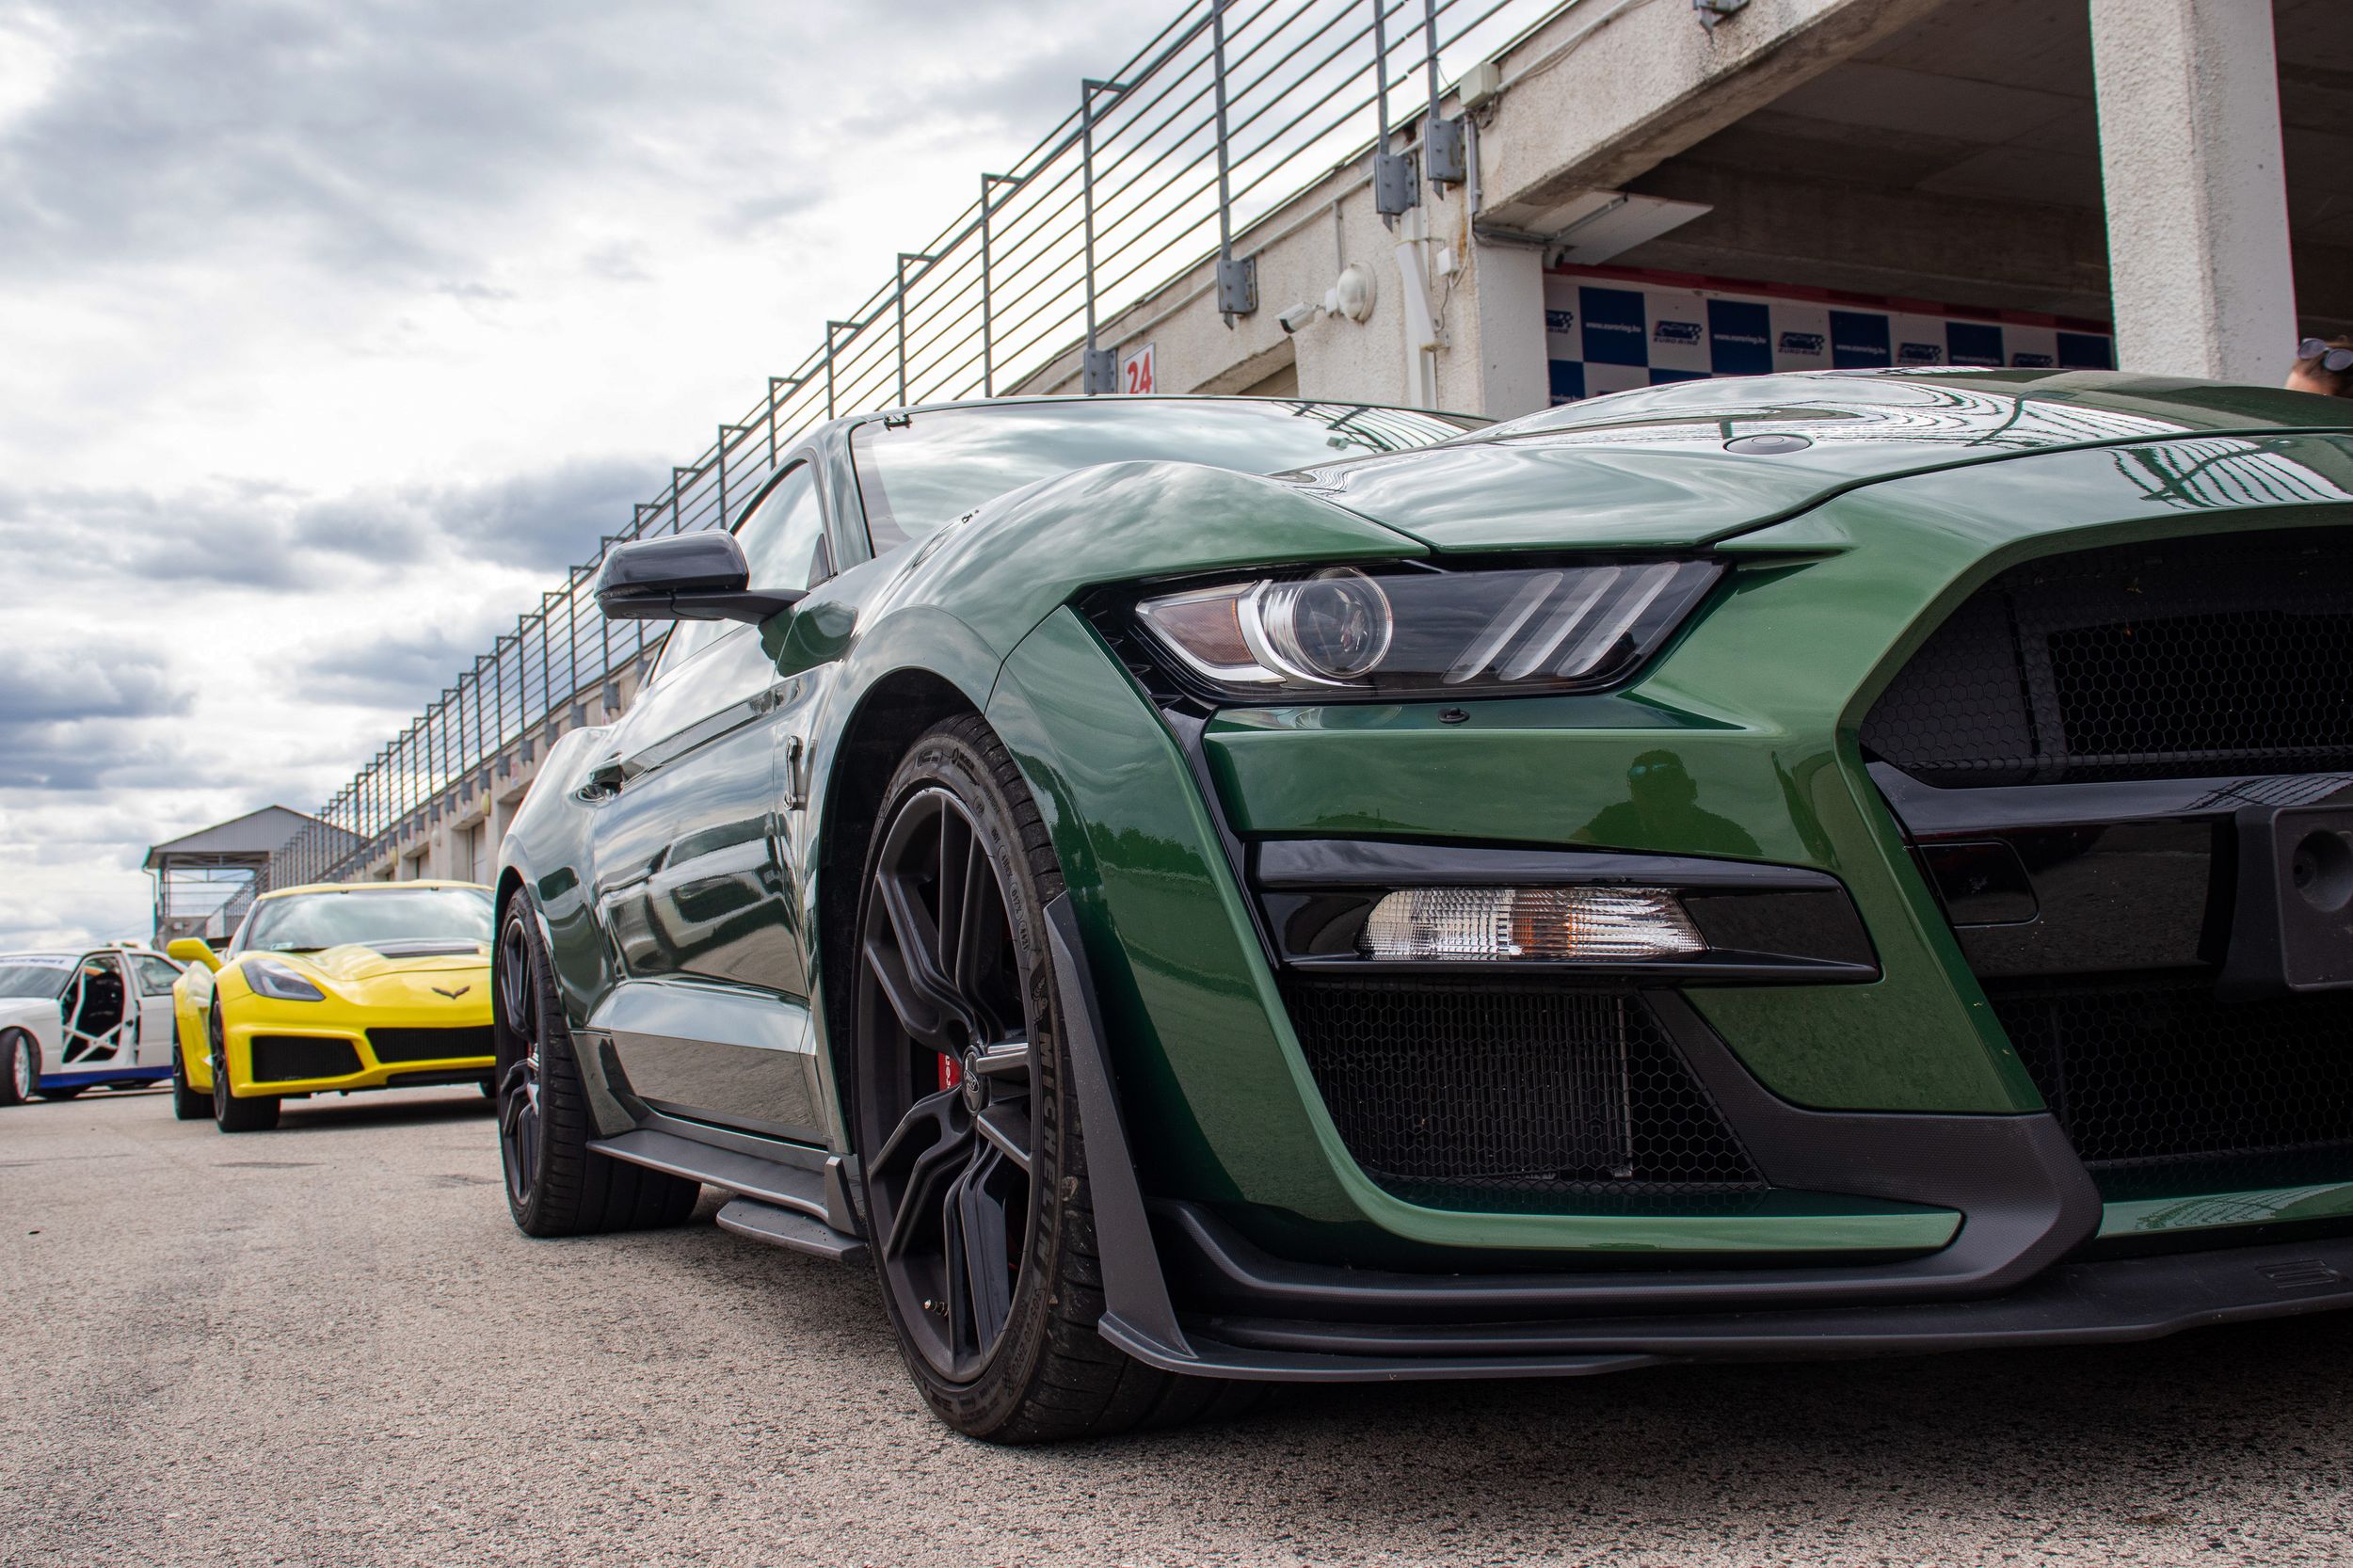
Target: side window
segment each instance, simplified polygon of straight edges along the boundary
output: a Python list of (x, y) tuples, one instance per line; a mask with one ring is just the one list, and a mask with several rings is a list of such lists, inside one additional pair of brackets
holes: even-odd
[[(758, 589), (806, 588), (821, 578), (827, 563), (822, 514), (812, 467), (802, 462), (782, 478), (735, 527), (736, 536), (746, 555), (750, 586)], [(649, 683), (658, 683), (700, 650), (744, 626), (744, 622), (680, 620), (670, 630)]]
[(760, 590), (808, 588), (827, 574), (824, 522), (813, 467), (804, 462), (778, 482), (735, 530), (748, 560), (750, 587)]
[(176, 965), (165, 959), (143, 955), (135, 957), (134, 962), (138, 973), (141, 993), (147, 995), (168, 995), (181, 974)]
[(667, 635), (648, 685), (658, 684), (678, 669), (696, 653), (730, 631), (740, 629), (742, 623), (732, 621), (681, 619), (675, 622)]

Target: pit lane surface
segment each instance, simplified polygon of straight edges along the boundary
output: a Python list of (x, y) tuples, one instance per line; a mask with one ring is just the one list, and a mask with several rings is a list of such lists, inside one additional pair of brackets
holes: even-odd
[(718, 1233), (710, 1194), (692, 1224), (668, 1233), (533, 1243), (506, 1219), (488, 1106), (470, 1092), (407, 1091), (288, 1105), (281, 1131), (234, 1137), (172, 1119), (164, 1096), (109, 1094), (0, 1111), (0, 1564), (667, 1564), (1314, 1563), (2263, 1563), (2353, 1561), (2353, 1319), (2322, 1318), (2204, 1332), (2146, 1346), (1821, 1366), (1670, 1368), (1566, 1383), (1290, 1390), (1242, 1423), (1061, 1449), (997, 1450), (951, 1435), (920, 1406), (900, 1368), (870, 1275)]

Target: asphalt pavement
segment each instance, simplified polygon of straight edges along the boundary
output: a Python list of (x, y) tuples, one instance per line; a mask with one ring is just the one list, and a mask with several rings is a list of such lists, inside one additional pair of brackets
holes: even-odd
[(693, 1223), (672, 1232), (551, 1242), (522, 1239), (505, 1216), (488, 1107), (470, 1092), (409, 1091), (289, 1105), (280, 1131), (232, 1137), (171, 1118), (165, 1096), (106, 1093), (0, 1112), (0, 1564), (1419, 1564), (2303, 1563), (2353, 1561), (2353, 1317), (2207, 1331), (2145, 1346), (1826, 1365), (1665, 1368), (1584, 1381), (1289, 1390), (1241, 1423), (1055, 1449), (999, 1450), (948, 1433), (920, 1405), (901, 1370), (871, 1275), (719, 1233), (711, 1193)]

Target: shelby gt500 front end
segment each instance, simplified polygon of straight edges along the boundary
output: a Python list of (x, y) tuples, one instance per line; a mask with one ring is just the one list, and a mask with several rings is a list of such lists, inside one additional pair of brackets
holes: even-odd
[[(1689, 509), (1787, 473), (1873, 472), (1741, 529), (1632, 511), (1529, 539), (1507, 497), (1489, 516), (1414, 476), (1469, 460), (1452, 448), (1307, 476), (1306, 488), (1437, 548), (1405, 560), (1301, 564), (1118, 585), (1053, 614), (1014, 653), (992, 712), (1054, 799), (1078, 946), (1139, 1176), (1126, 1304), (1115, 1288), (1105, 1334), (1135, 1356), (1176, 1369), (1283, 1377), (1562, 1373), (1691, 1356), (1805, 1355), (2147, 1336), (2202, 1322), (2353, 1304), (2353, 440), (2165, 403), (2011, 399), (2012, 386), (1927, 380), (1897, 415), (1814, 380), (1810, 409), (1785, 386), (1543, 418), (1461, 444), (1530, 463), (1690, 465)], [(1891, 447), (1953, 443), (1909, 472)]]

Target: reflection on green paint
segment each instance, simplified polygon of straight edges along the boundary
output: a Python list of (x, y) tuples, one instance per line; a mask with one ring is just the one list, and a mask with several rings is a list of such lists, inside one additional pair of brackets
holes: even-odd
[(2353, 1216), (2353, 1182), (2334, 1182), (2306, 1186), (2180, 1197), (2112, 1202), (2105, 1206), (2100, 1237), (2141, 1235)]
[(1756, 859), (1762, 853), (1755, 839), (1733, 821), (1698, 807), (1698, 788), (1677, 752), (1654, 748), (1637, 756), (1628, 769), (1629, 799), (1607, 808), (1577, 832), (1579, 840), (1599, 843), (1654, 843), (1677, 845), (1677, 853)]

